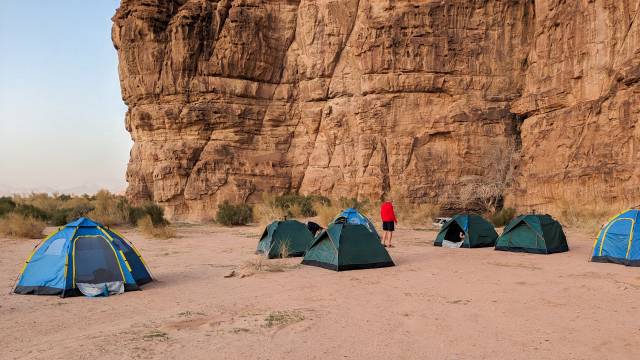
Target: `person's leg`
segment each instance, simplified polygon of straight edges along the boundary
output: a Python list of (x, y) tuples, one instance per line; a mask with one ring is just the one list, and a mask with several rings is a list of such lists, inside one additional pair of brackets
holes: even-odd
[(383, 246), (386, 246), (387, 243), (388, 231), (384, 230), (383, 233), (382, 242)]
[(391, 247), (392, 245), (392, 243), (393, 231), (389, 231), (388, 246)]

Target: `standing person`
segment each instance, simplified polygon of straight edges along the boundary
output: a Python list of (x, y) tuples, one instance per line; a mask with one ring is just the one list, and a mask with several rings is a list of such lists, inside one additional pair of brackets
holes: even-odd
[(397, 224), (397, 221), (391, 201), (384, 201), (381, 205), (381, 217), (383, 224), (383, 232), (384, 230), (383, 239), (383, 246), (388, 247), (393, 247), (392, 242), (392, 236), (395, 229), (395, 224)]

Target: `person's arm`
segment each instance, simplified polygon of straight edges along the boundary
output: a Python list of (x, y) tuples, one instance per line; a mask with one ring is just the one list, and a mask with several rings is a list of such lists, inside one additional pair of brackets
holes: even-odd
[(391, 210), (393, 215), (394, 223), (397, 224), (398, 222), (395, 212), (395, 211), (392, 204), (390, 204), (391, 206)]

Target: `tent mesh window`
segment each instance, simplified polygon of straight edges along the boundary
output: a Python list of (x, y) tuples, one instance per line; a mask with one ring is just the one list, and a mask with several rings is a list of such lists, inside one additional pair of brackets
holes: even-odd
[(75, 269), (76, 283), (97, 284), (120, 281), (124, 281), (120, 272), (118, 262), (111, 247), (103, 237), (80, 237), (76, 240), (75, 249)]

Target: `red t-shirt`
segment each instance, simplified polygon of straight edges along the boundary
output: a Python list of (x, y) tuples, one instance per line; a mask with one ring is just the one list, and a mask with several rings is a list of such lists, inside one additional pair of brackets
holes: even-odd
[(391, 202), (385, 202), (381, 204), (381, 217), (383, 222), (396, 222), (397, 224), (397, 219), (394, 212), (393, 206)]

